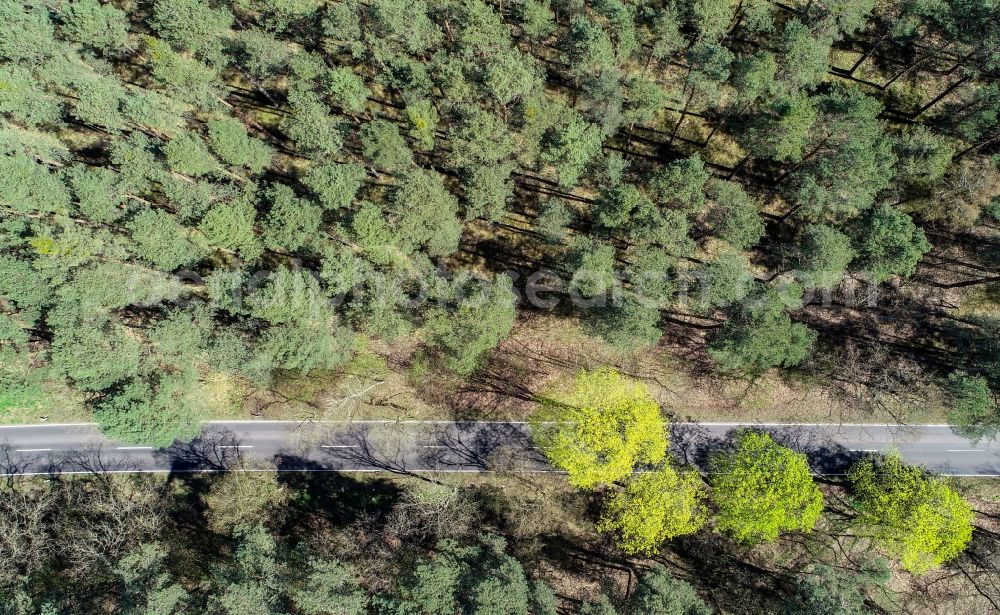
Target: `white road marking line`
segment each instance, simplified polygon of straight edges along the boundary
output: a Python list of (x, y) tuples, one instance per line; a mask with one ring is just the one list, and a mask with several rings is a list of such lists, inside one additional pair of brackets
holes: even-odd
[(53, 449), (49, 448), (35, 448), (33, 449), (15, 449), (15, 452), (41, 452), (50, 451)]
[(947, 452), (985, 452), (984, 450), (980, 449), (948, 449)]
[(849, 449), (850, 452), (878, 452), (878, 449)]
[[(245, 468), (233, 470), (201, 469), (188, 470), (184, 469), (117, 470), (106, 470), (101, 473), (107, 474), (163, 474), (180, 473), (199, 474), (222, 473), (230, 471), (243, 472), (266, 472), (274, 470)], [(277, 470), (284, 473), (295, 472), (316, 473), (325, 472), (348, 473), (376, 473), (395, 474), (391, 471), (382, 469), (307, 469), (291, 469)], [(42, 476), (65, 475), (94, 475), (95, 471), (49, 471), (47, 472), (32, 472), (18, 473), (0, 472), (0, 476)], [(462, 469), (413, 469), (407, 471), (415, 473), (481, 473), (490, 474), (496, 472), (488, 470)], [(1000, 477), (1000, 474), (965, 474), (941, 473), (942, 476), (959, 477)], [(565, 474), (565, 471), (539, 469), (535, 470), (526, 470), (512, 470), (513, 473), (542, 473)], [(844, 476), (844, 473), (811, 473), (816, 476)]]
[(749, 422), (745, 423), (725, 422), (678, 422), (673, 425), (690, 426), (741, 426), (754, 427), (758, 426), (769, 427), (852, 427), (872, 428), (874, 427), (883, 428), (898, 429), (902, 430), (923, 427), (952, 427), (948, 424), (916, 424), (912, 425), (898, 424), (864, 423), (788, 423), (766, 422), (757, 423)]
[(332, 424), (453, 424), (459, 425), (482, 424), (494, 424), (527, 425), (529, 421), (467, 420), (461, 421), (439, 420), (406, 420), (384, 419), (354, 420), (324, 420), (320, 421), (284, 420), (246, 419), (242, 420), (221, 420), (203, 421), (204, 424), (283, 424), (317, 425)]
[[(203, 421), (203, 424), (213, 425), (238, 424), (293, 424), (312, 425), (335, 424), (376, 424), (383, 423), (406, 424), (447, 424), (468, 425), (481, 424), (526, 425), (528, 421), (469, 420), (465, 421), (430, 420), (394, 420), (388, 419), (315, 421), (246, 419), (248, 420), (221, 420)], [(942, 428), (952, 426), (947, 424), (929, 424), (899, 425), (872, 423), (778, 423), (771, 422), (757, 423), (717, 422), (677, 422), (671, 424), (678, 426), (723, 426), (810, 427), (861, 427), (865, 428), (878, 427), (898, 429), (933, 427)], [(97, 426), (97, 423), (38, 423), (31, 424), (1, 425), (0, 429), (69, 427), (80, 426)]]
[[(245, 469), (161, 469), (139, 470), (103, 470), (102, 474), (174, 474), (178, 473), (193, 474), (205, 474), (235, 472), (250, 473), (275, 471), (267, 469)], [(375, 473), (398, 474), (390, 470), (378, 469), (289, 469), (277, 470), (282, 473), (293, 473), (297, 472), (312, 473), (334, 472), (339, 473)], [(95, 475), (94, 471), (80, 471), (63, 471), (12, 473), (0, 472), (0, 477), (13, 476), (42, 476), (65, 475)], [(405, 471), (415, 473), (495, 473), (494, 471), (474, 469), (412, 469)], [(567, 472), (555, 470), (529, 470), (508, 470), (513, 473), (543, 473), (563, 474)], [(961, 475), (965, 476), (1000, 476), (1000, 475)]]
[(116, 450), (154, 450), (154, 447), (150, 446), (128, 446), (124, 447), (117, 447)]
[[(300, 420), (282, 420), (244, 419), (242, 420), (217, 420), (203, 421), (203, 424), (215, 425), (236, 424), (288, 424), (311, 425), (338, 424), (399, 424), (403, 425), (438, 424), (471, 425), (479, 424), (520, 425), (530, 425), (531, 421), (471, 420), (452, 421), (448, 420), (397, 420), (393, 419), (343, 420), (322, 420), (318, 421)], [(878, 423), (791, 423), (769, 422), (707, 422), (676, 422), (671, 424), (678, 426), (711, 426), (782, 427), (837, 427), (887, 428), (901, 430), (926, 427), (937, 428), (953, 427), (948, 424), (915, 424), (911, 425)], [(551, 424), (556, 422), (544, 420), (543, 424)], [(86, 425), (96, 425), (96, 423), (90, 423)]]
[(253, 445), (219, 445), (218, 448), (235, 448), (239, 449), (244, 448), (253, 448)]
[(0, 426), (0, 429), (34, 428), (47, 428), (64, 427), (87, 426), (97, 426), (99, 425), (96, 423), (28, 423), (26, 424), (20, 424), (4, 425)]
[(361, 446), (357, 445), (321, 445), (321, 448), (358, 448)]

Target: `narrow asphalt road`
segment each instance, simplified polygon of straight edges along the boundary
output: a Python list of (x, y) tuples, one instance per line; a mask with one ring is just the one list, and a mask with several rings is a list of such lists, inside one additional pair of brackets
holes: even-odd
[[(0, 475), (47, 475), (65, 473), (117, 472), (189, 472), (276, 468), (283, 471), (392, 472), (396, 473), (509, 471), (552, 472), (530, 438), (528, 424), (513, 422), (404, 422), (370, 421), (336, 422), (236, 421), (206, 423), (200, 439), (162, 449), (139, 445), (121, 445), (102, 436), (94, 424), (0, 426)], [(853, 462), (869, 453), (898, 449), (905, 460), (941, 474), (957, 476), (1000, 476), (1000, 443), (993, 441), (970, 442), (945, 425), (900, 426), (845, 424), (802, 424), (674, 423), (672, 429), (671, 449), (678, 459), (705, 469), (711, 452), (726, 446), (732, 431), (746, 426), (770, 432), (778, 441), (806, 454), (816, 474), (841, 475)]]

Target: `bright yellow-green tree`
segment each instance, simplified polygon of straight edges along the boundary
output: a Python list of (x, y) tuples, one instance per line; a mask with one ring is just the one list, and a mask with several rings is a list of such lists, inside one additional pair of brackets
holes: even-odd
[(653, 554), (661, 543), (674, 537), (693, 533), (699, 530), (706, 521), (707, 513), (704, 503), (706, 496), (699, 473), (691, 468), (678, 469), (669, 464), (663, 464), (657, 471), (634, 474), (629, 480), (625, 489), (609, 496), (605, 503), (605, 509), (597, 528), (601, 532), (616, 532), (619, 546), (629, 554)]
[(735, 450), (714, 455), (710, 463), (713, 498), (718, 510), (715, 528), (746, 544), (754, 544), (775, 539), (783, 531), (809, 531), (816, 525), (823, 508), (822, 494), (813, 481), (805, 455), (775, 443), (769, 435), (745, 430), (737, 437)]
[(958, 556), (971, 539), (974, 514), (971, 507), (963, 498), (940, 479), (928, 475), (922, 468), (905, 464), (896, 452), (882, 457), (869, 456), (853, 466), (848, 475), (855, 492), (855, 506), (859, 513), (857, 520), (886, 550), (899, 558), (904, 568), (916, 574), (921, 574)]
[(609, 484), (627, 477), (638, 464), (656, 465), (665, 458), (668, 443), (667, 426), (658, 405), (644, 384), (630, 379), (611, 369), (579, 372), (569, 391), (554, 391), (540, 399), (540, 407), (533, 417), (532, 432), (535, 441), (544, 451), (552, 465), (567, 472), (569, 483), (578, 488), (591, 489), (600, 484)]

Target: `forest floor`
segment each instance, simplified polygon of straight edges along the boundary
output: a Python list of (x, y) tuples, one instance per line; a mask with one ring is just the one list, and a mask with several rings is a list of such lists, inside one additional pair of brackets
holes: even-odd
[(259, 418), (333, 420), (368, 419), (419, 420), (485, 419), (523, 421), (529, 418), (538, 395), (566, 380), (580, 370), (611, 366), (648, 384), (653, 394), (675, 420), (771, 422), (894, 422), (899, 418), (910, 424), (946, 422), (945, 408), (936, 389), (927, 385), (918, 404), (901, 397), (837, 388), (803, 372), (784, 378), (770, 372), (752, 381), (719, 376), (682, 357), (686, 351), (681, 342), (667, 337), (656, 347), (626, 354), (591, 336), (573, 321), (546, 314), (523, 315), (509, 338), (503, 342), (481, 369), (465, 380), (435, 370), (431, 361), (405, 345), (367, 347), (340, 372), (278, 381), (272, 392), (251, 394), (246, 398), (245, 413)]
[[(510, 337), (500, 344), (482, 368), (466, 380), (436, 369), (432, 359), (420, 353), (415, 344), (404, 342), (362, 344), (355, 358), (337, 371), (297, 376), (279, 376), (267, 390), (219, 373), (207, 376), (208, 408), (213, 419), (259, 418), (264, 419), (345, 420), (358, 419), (423, 420), (480, 419), (524, 421), (532, 414), (536, 398), (582, 369), (611, 366), (648, 384), (654, 396), (675, 420), (770, 422), (895, 422), (900, 419), (912, 424), (946, 422), (945, 408), (936, 389), (928, 385), (917, 403), (893, 396), (873, 397), (873, 393), (839, 388), (802, 370), (783, 377), (771, 372), (753, 380), (723, 377), (703, 367), (691, 340), (668, 336), (658, 346), (627, 354), (586, 333), (575, 321), (550, 314), (523, 313)], [(81, 398), (67, 388), (46, 384), (39, 395), (0, 401), (0, 424), (82, 422), (91, 420)]]
[[(816, 531), (809, 534), (787, 534), (776, 541), (748, 548), (710, 530), (675, 540), (652, 559), (622, 557), (609, 536), (596, 532), (593, 524), (580, 521), (594, 518), (599, 513), (601, 494), (574, 490), (561, 477), (546, 474), (512, 475), (499, 473), (438, 475), (434, 485), (419, 477), (351, 476), (360, 494), (371, 481), (396, 485), (415, 494), (449, 487), (499, 505), (490, 523), (500, 520), (501, 531), (519, 560), (533, 562), (536, 570), (560, 596), (572, 602), (588, 600), (608, 589), (600, 583), (611, 583), (621, 594), (636, 581), (637, 571), (657, 562), (667, 566), (675, 577), (686, 579), (706, 589), (714, 605), (726, 612), (770, 612), (781, 609), (779, 588), (785, 587), (791, 578), (819, 561), (852, 569), (878, 555), (868, 539), (848, 530), (853, 515), (843, 483), (833, 481), (823, 484), (828, 510)], [(988, 613), (996, 596), (996, 576), (987, 568), (982, 568), (979, 552), (962, 559), (960, 568), (936, 570), (918, 578), (894, 566), (886, 591), (875, 592), (874, 600), (886, 613)], [(957, 479), (955, 484), (978, 512), (975, 531), (989, 535), (986, 544), (995, 544), (1000, 500), (997, 482), (978, 479)], [(457, 532), (474, 532), (482, 527), (476, 520), (442, 510), (438, 522)], [(416, 520), (396, 516), (383, 530), (384, 539), (391, 541), (394, 531)]]

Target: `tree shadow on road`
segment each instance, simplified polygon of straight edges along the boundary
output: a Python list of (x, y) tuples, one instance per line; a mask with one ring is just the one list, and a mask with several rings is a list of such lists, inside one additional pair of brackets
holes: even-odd
[(7, 442), (0, 443), (0, 475), (4, 476), (10, 485), (18, 475), (39, 474), (54, 478), (66, 473), (87, 473), (98, 477), (116, 473), (124, 473), (141, 471), (141, 463), (124, 455), (111, 452), (101, 443), (88, 443), (75, 450), (55, 452), (48, 451), (31, 454), (22, 453), (14, 455), (16, 451)]
[(50, 463), (45, 462), (45, 457), (39, 454), (34, 455), (14, 454), (15, 450), (5, 441), (0, 444), (0, 475), (2, 475), (8, 487), (12, 486), (16, 481), (18, 476), (28, 472), (36, 472), (38, 467), (48, 467)]
[(431, 443), (422, 448), (421, 461), (434, 469), (472, 471), (504, 471), (511, 472), (546, 469), (545, 456), (534, 447), (530, 436), (521, 425), (506, 423), (457, 423), (432, 428), (428, 433)]
[[(850, 450), (830, 436), (804, 426), (789, 425), (785, 426), (751, 426), (752, 431), (768, 434), (779, 444), (805, 454), (812, 471), (817, 474), (829, 476), (843, 475), (852, 465), (865, 456), (866, 452)], [(713, 455), (733, 450), (736, 436), (747, 428), (734, 427), (721, 436), (704, 426), (690, 423), (676, 424), (671, 425), (671, 452), (683, 463), (692, 465), (707, 473)]]
[(158, 462), (164, 462), (170, 469), (171, 477), (179, 473), (202, 472), (226, 472), (243, 462), (242, 439), (230, 430), (217, 433), (209, 433), (186, 443), (177, 442), (168, 448), (155, 452), (154, 456)]
[(112, 473), (136, 472), (141, 470), (141, 465), (138, 460), (130, 458), (126, 455), (108, 452), (102, 443), (84, 444), (80, 449), (65, 452), (53, 457), (52, 473), (57, 474), (63, 470), (79, 472), (87, 472), (96, 476), (105, 476)]

